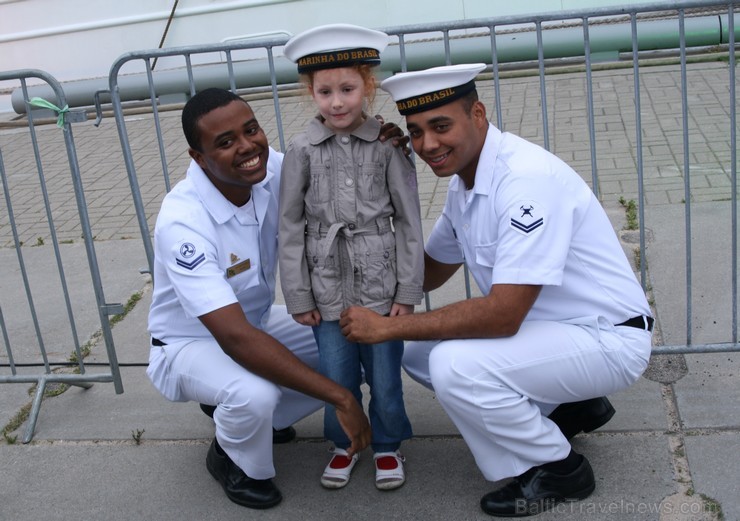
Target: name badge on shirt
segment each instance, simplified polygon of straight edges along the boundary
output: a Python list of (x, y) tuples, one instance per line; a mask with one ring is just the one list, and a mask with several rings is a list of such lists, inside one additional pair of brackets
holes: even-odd
[(241, 273), (250, 269), (251, 265), (250, 259), (247, 259), (226, 269), (226, 274), (227, 278), (231, 278)]

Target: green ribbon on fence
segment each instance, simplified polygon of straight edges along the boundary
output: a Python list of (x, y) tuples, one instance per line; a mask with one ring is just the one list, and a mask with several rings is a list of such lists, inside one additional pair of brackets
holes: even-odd
[(44, 99), (39, 97), (34, 97), (29, 100), (29, 104), (36, 107), (44, 108), (49, 109), (55, 112), (57, 116), (57, 124), (56, 122), (58, 128), (63, 128), (65, 123), (65, 114), (69, 112), (69, 108), (66, 104), (62, 109)]

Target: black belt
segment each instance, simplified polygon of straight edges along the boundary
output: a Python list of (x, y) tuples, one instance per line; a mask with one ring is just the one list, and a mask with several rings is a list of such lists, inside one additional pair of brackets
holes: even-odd
[(640, 315), (633, 317), (622, 323), (615, 325), (618, 326), (627, 326), (645, 330), (652, 332), (653, 330), (654, 321), (653, 317)]
[(167, 345), (167, 344), (158, 339), (154, 337), (152, 337), (151, 342), (153, 346), (157, 346), (159, 347)]

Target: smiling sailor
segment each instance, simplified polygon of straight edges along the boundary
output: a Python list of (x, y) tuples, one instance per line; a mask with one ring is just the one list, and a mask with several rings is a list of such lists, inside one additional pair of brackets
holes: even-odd
[(342, 313), (342, 332), (356, 342), (379, 342), (391, 339), (420, 340), (407, 343), (403, 366), (415, 380), (435, 390), (439, 402), (459, 429), (485, 478), (492, 481), (513, 477), (513, 481), (481, 498), (481, 508), (490, 515), (525, 517), (567, 500), (582, 500), (596, 488), (593, 471), (586, 457), (573, 451), (568, 439), (604, 425), (615, 412), (604, 396), (631, 386), (646, 368), (650, 354), (653, 320), (645, 297), (604, 210), (588, 186), (574, 170), (547, 150), (491, 125), (476, 90), (475, 78), (486, 66), (482, 64), (464, 64), (398, 74), (380, 84), (391, 95), (406, 122), (414, 150), (439, 177), (449, 179), (446, 203), (425, 245), (425, 291), (439, 287), (465, 263), (484, 296), (457, 302), (428, 312), (387, 318), (356, 306)]

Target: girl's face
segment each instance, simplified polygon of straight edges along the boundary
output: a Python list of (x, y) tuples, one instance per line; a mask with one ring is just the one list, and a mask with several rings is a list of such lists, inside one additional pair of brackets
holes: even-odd
[(320, 70), (314, 73), (313, 80), (310, 91), (326, 126), (335, 132), (349, 133), (361, 125), (364, 120), (363, 111), (363, 105), (365, 97), (365, 88), (362, 75), (355, 68), (346, 67)]

